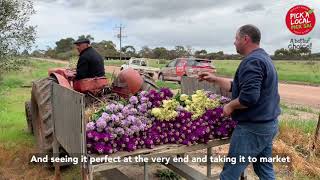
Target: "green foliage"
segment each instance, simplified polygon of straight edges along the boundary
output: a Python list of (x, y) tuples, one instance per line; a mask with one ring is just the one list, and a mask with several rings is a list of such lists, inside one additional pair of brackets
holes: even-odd
[(29, 49), (35, 41), (36, 32), (34, 26), (27, 25), (29, 21), (31, 15), (35, 13), (32, 1), (28, 0), (20, 1), (22, 0), (1, 0), (0, 3), (0, 68), (0, 74), (8, 70), (15, 69), (19, 64), (15, 57), (23, 50)]
[(55, 52), (58, 53), (64, 53), (70, 51), (74, 48), (74, 44), (73, 44), (75, 40), (74, 39), (69, 37), (70, 38), (62, 39), (56, 42)]
[(103, 41), (96, 43), (92, 43), (92, 47), (93, 47), (104, 57), (108, 56), (115, 57), (119, 56), (119, 54), (116, 48), (116, 46), (112, 41), (108, 41), (104, 40)]
[(181, 180), (182, 178), (182, 177), (172, 171), (168, 169), (165, 169), (161, 170), (157, 170), (156, 176), (159, 177), (160, 180)]
[(203, 49), (204, 50), (195, 51), (195, 56), (197, 57), (201, 57), (201, 58), (206, 56), (207, 55), (207, 51)]
[(158, 59), (165, 59), (167, 58), (169, 53), (168, 52), (166, 48), (162, 47), (155, 47), (157, 48), (153, 49), (153, 58)]
[(80, 39), (87, 39), (91, 41), (95, 40), (94, 39), (90, 34), (86, 35), (82, 35), (77, 38)]
[(300, 59), (302, 57), (304, 59), (305, 59), (309, 58), (311, 54), (311, 50), (309, 48), (305, 47), (301, 47), (298, 49), (287, 49), (283, 48), (279, 49), (274, 52), (274, 59)]
[(102, 116), (102, 113), (106, 111), (105, 105), (104, 107), (99, 109), (99, 110), (96, 111), (98, 112), (93, 113), (91, 117), (91, 120), (94, 122), (100, 117)]
[(136, 57), (137, 55), (136, 54), (136, 50), (133, 46), (129, 45), (127, 46), (125, 46), (121, 48), (122, 54), (123, 52), (126, 56), (131, 57)]
[(73, 57), (77, 57), (78, 56), (78, 52), (77, 54), (76, 50), (72, 50), (70, 51), (64, 52), (56, 54), (55, 57), (55, 58), (63, 60), (68, 60)]
[(12, 71), (18, 70), (22, 67), (20, 66), (27, 65), (29, 63), (29, 59), (25, 58), (21, 58), (19, 57), (15, 58), (13, 57), (9, 59), (5, 59), (7, 60), (1, 63), (0, 64), (1, 65), (0, 72), (0, 81), (1, 79), (2, 73)]

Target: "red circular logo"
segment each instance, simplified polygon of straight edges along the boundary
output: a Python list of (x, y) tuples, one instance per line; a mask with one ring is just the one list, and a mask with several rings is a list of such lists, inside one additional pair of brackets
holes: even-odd
[(286, 19), (286, 24), (289, 30), (293, 33), (297, 35), (304, 35), (308, 33), (314, 28), (316, 20), (315, 15), (313, 9), (310, 9), (309, 7), (302, 5), (298, 5), (293, 7), (287, 12)]

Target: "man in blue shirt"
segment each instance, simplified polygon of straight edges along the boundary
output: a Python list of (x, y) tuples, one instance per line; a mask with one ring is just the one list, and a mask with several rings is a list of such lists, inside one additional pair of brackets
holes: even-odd
[[(225, 163), (223, 170), (220, 175), (220, 180), (229, 180), (238, 179), (242, 173), (251, 161), (255, 172), (261, 180), (268, 179), (275, 179), (273, 164), (269, 162), (260, 162), (260, 157), (272, 157), (272, 141), (278, 131), (278, 117), (280, 113), (280, 109), (279, 105), (280, 97), (278, 91), (278, 78), (276, 70), (269, 55), (263, 49), (259, 47), (261, 36), (260, 30), (256, 27), (252, 25), (244, 25), (237, 31), (234, 44), (238, 53), (244, 56), (237, 70), (233, 82), (209, 73), (203, 73), (199, 74), (199, 79), (204, 80), (218, 84), (222, 88), (232, 92), (232, 101), (224, 106), (223, 112), (225, 116), (230, 116), (239, 123), (233, 133), (230, 142), (230, 146), (228, 156), (238, 158), (238, 162), (233, 165), (230, 163)], [(240, 162), (239, 156), (245, 157), (245, 162)], [(252, 157), (257, 158), (257, 162), (252, 162)]]

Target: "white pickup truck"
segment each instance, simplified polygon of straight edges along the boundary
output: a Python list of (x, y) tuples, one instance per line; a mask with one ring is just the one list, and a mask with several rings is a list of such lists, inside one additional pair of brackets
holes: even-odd
[(157, 78), (158, 74), (160, 70), (161, 69), (147, 66), (147, 60), (144, 58), (132, 58), (125, 64), (121, 65), (120, 71), (121, 70), (128, 68), (132, 68), (138, 71), (143, 74), (145, 74), (153, 78)]

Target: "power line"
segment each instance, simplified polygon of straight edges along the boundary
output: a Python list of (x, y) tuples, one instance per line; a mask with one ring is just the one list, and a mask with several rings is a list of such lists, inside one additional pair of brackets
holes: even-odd
[(116, 36), (119, 40), (120, 44), (120, 61), (122, 58), (122, 38), (128, 37), (123, 35), (123, 29), (125, 28), (121, 23), (120, 26), (115, 27), (118, 31), (119, 29), (119, 31)]

